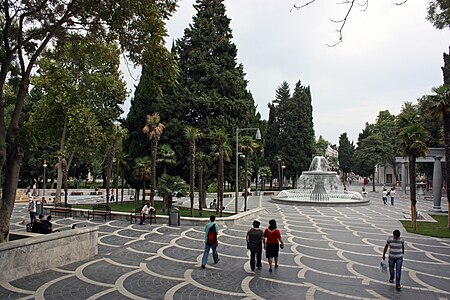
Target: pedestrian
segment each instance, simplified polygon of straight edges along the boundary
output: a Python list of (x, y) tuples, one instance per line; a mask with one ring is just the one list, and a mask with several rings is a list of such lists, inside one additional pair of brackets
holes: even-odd
[(395, 195), (395, 189), (393, 186), (390, 191), (390, 197), (392, 207), (394, 205)]
[(28, 207), (28, 211), (30, 216), (30, 223), (33, 224), (36, 219), (36, 204), (35, 204), (33, 196), (30, 196), (29, 199)]
[[(400, 236), (400, 230), (394, 230), (393, 235), (388, 238), (383, 251), (382, 259), (385, 260), (385, 255), (389, 247), (389, 267), (390, 277), (389, 282), (392, 283), (394, 282), (394, 273), (395, 275), (395, 279), (396, 289), (401, 290), (401, 270), (403, 261), (404, 249), (404, 240)], [(393, 272), (395, 267), (395, 273)]]
[(205, 242), (204, 253), (202, 259), (202, 263), (201, 268), (204, 269), (208, 261), (208, 258), (210, 249), (212, 249), (213, 259), (216, 265), (219, 261), (218, 253), (217, 251), (218, 241), (217, 237), (218, 231), (219, 230), (218, 226), (215, 222), (215, 216), (211, 214), (210, 218), (210, 222), (205, 226)]
[(387, 192), (386, 188), (383, 187), (382, 196), (383, 201), (384, 205), (387, 205)]
[(276, 221), (273, 219), (269, 221), (269, 227), (265, 229), (264, 236), (264, 248), (266, 252), (266, 257), (269, 263), (269, 272), (272, 272), (272, 264), (273, 258), (275, 261), (275, 268), (278, 268), (278, 255), (280, 246), (282, 250), (284, 247), (284, 243), (282, 239), (281, 234), (277, 227)]
[(111, 189), (110, 203), (111, 201), (113, 203), (115, 201), (114, 194), (114, 189)]
[[(247, 241), (247, 249), (250, 250), (250, 262), (251, 270), (254, 271), (256, 266), (260, 270), (262, 266), (261, 260), (262, 252), (262, 244), (264, 239), (264, 235), (263, 231), (259, 228), (260, 224), (259, 220), (255, 220), (252, 225), (254, 226), (247, 233), (246, 239)], [(254, 261), (256, 257), (256, 262)]]

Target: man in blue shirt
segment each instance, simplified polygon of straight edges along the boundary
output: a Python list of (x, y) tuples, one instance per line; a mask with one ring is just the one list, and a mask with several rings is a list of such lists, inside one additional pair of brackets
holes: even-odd
[[(216, 265), (219, 261), (219, 259), (217, 249), (218, 242), (217, 238), (218, 230), (219, 230), (218, 226), (215, 222), (215, 216), (211, 214), (210, 218), (210, 222), (205, 226), (205, 244), (204, 253), (202, 259), (202, 268), (206, 268), (205, 267), (208, 261), (208, 258), (210, 249), (212, 249), (214, 262)], [(210, 230), (211, 228), (212, 232), (210, 234)]]

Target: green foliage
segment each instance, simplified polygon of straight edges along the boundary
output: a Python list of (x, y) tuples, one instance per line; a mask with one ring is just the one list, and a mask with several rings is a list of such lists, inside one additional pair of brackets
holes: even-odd
[(325, 156), (326, 149), (327, 149), (330, 144), (330, 142), (326, 140), (320, 135), (318, 139), (315, 143), (314, 154), (316, 156)]
[(352, 141), (352, 143), (348, 140), (347, 133), (342, 133), (339, 138), (339, 142), (338, 157), (340, 169), (342, 169), (344, 173), (349, 173), (352, 169), (352, 158), (354, 150), (354, 146)]
[(403, 225), (407, 232), (412, 233), (428, 236), (443, 238), (450, 238), (450, 230), (447, 225), (447, 216), (443, 215), (433, 215), (432, 218), (436, 220), (436, 223), (428, 222), (421, 222), (417, 229), (418, 230), (414, 230), (411, 224), (411, 221), (401, 221)]
[(281, 155), (286, 167), (285, 172), (285, 176), (297, 178), (300, 172), (308, 169), (312, 157), (314, 152), (315, 145), (312, 115), (311, 95), (309, 87), (304, 87), (299, 80), (295, 86), (294, 92), (291, 97), (288, 82), (283, 82), (281, 86), (277, 88), (276, 95), (276, 99), (269, 106), (270, 111), (268, 124), (267, 135), (271, 138), (265, 139), (265, 154), (270, 164), (273, 174), (279, 173), (276, 157)]
[(218, 191), (218, 184), (217, 180), (213, 180), (208, 186), (207, 188), (207, 192), (210, 193), (217, 193)]
[(431, 22), (435, 28), (442, 29), (450, 27), (450, 1), (446, 0), (433, 0), (428, 2), (427, 20)]

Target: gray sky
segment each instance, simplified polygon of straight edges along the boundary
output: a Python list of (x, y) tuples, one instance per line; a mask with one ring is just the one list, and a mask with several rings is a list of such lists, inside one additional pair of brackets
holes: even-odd
[[(357, 6), (349, 17), (343, 33), (343, 42), (332, 49), (325, 44), (333, 44), (337, 39), (336, 26), (329, 18), (340, 19), (345, 15), (347, 6), (330, 0), (319, 1), (299, 11), (291, 9), (293, 4), (302, 4), (301, 0), (225, 0), (227, 15), (231, 20), (230, 24), (238, 51), (238, 62), (243, 64), (248, 86), (263, 118), (268, 119), (268, 103), (274, 99), (276, 89), (284, 81), (289, 82), (292, 91), (297, 80), (311, 87), (315, 136), (321, 135), (332, 143), (338, 143), (340, 133), (347, 132), (349, 139), (355, 141), (367, 122), (374, 123), (379, 110), (387, 110), (397, 115), (405, 101), (416, 103), (416, 99), (431, 92), (432, 87), (442, 84), (442, 73), (440, 68), (443, 64), (442, 53), (448, 51), (450, 36), (448, 30), (439, 31), (426, 21), (426, 1), (411, 0), (400, 6), (395, 6), (392, 0), (371, 0), (367, 11), (363, 11)], [(169, 47), (174, 39), (182, 37), (184, 29), (192, 22), (194, 0), (182, 0), (176, 13), (167, 24), (169, 36), (167, 40)], [(124, 72), (130, 89), (139, 83)], [(124, 109), (128, 111), (129, 102)]]

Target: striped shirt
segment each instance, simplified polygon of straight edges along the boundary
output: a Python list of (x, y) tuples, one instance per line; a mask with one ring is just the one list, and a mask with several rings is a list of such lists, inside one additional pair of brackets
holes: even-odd
[(398, 258), (403, 257), (403, 252), (404, 242), (403, 238), (399, 237), (398, 239), (394, 239), (394, 237), (392, 236), (390, 236), (387, 241), (387, 243), (389, 246), (389, 257), (392, 258)]

